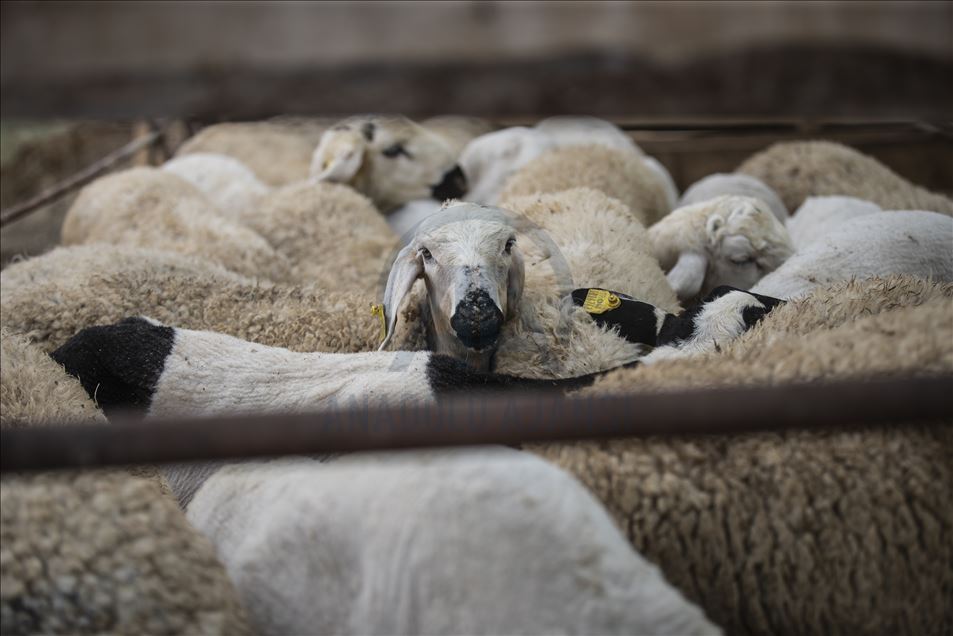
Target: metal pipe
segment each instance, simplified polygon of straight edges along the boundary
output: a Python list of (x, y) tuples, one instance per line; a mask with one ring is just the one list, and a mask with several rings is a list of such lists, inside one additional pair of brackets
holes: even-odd
[(460, 396), (432, 405), (343, 410), (310, 414), (233, 416), (200, 419), (146, 420), (116, 419), (111, 426), (56, 426), (7, 429), (0, 432), (0, 468), (3, 472), (287, 455), (348, 452), (415, 447), (522, 443), (574, 439), (697, 434), (724, 434), (879, 425), (953, 420), (953, 375), (937, 377), (842, 381), (796, 385), (699, 390), (576, 399), (547, 394), (515, 394), (484, 396)]

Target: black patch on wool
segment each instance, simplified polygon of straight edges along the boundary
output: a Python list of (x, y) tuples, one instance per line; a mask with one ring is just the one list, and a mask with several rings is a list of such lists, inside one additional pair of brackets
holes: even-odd
[(127, 318), (116, 324), (83, 329), (51, 354), (52, 359), (65, 367), (67, 373), (79, 379), (85, 391), (103, 410), (107, 416), (123, 411), (146, 411), (151, 403), (157, 382), (161, 376), (174, 344), (175, 332), (173, 328), (155, 325), (141, 318)]
[(361, 130), (363, 135), (368, 142), (373, 141), (376, 129), (375, 124), (371, 122), (367, 122), (363, 124)]
[(597, 377), (606, 373), (602, 372), (572, 378), (560, 379), (542, 379), (522, 378), (508, 375), (475, 371), (467, 366), (465, 362), (446, 355), (432, 354), (427, 364), (427, 373), (428, 381), (437, 396), (463, 392), (497, 392), (515, 390), (557, 391), (561, 392), (590, 386)]
[(720, 286), (711, 291), (705, 298), (678, 315), (667, 315), (658, 336), (658, 346), (671, 344), (690, 339), (695, 330), (695, 322), (705, 305), (731, 292), (739, 292), (747, 294), (762, 303), (765, 308), (750, 307), (743, 310), (742, 317), (747, 328), (750, 328), (777, 306), (782, 305), (785, 301), (729, 286)]
[[(653, 347), (658, 345), (658, 319), (655, 312), (657, 307), (644, 302), (635, 300), (626, 295), (610, 291), (620, 299), (620, 306), (600, 314), (589, 314), (594, 321), (601, 326), (616, 328), (620, 336), (633, 343), (647, 345)], [(575, 289), (571, 294), (574, 305), (583, 306), (590, 288)]]

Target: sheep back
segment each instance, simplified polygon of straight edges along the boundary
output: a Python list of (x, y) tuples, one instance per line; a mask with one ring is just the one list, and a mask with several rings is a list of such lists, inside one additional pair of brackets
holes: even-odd
[(789, 210), (797, 210), (808, 196), (845, 195), (873, 202), (884, 209), (907, 210), (927, 210), (953, 215), (953, 200), (912, 184), (876, 160), (842, 144), (826, 141), (779, 142), (741, 163), (737, 171), (760, 179), (778, 193)]
[(508, 179), (501, 196), (502, 207), (508, 207), (508, 201), (518, 197), (541, 193), (552, 193), (579, 187), (586, 187), (597, 190), (619, 200), (628, 207), (632, 216), (644, 226), (649, 226), (670, 211), (666, 189), (659, 177), (648, 167), (639, 153), (622, 151), (600, 145), (587, 145), (558, 148), (547, 152), (527, 164)]

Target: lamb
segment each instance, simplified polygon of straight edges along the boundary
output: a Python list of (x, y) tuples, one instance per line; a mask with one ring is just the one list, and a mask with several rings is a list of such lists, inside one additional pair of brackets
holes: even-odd
[(682, 303), (703, 295), (720, 285), (730, 285), (745, 289), (751, 288), (766, 273), (774, 271), (792, 255), (794, 247), (784, 226), (775, 216), (763, 199), (742, 196), (724, 195), (677, 209), (648, 230), (655, 256), (667, 275), (668, 281)]
[(696, 182), (685, 191), (678, 203), (678, 207), (683, 207), (712, 199), (724, 195), (745, 196), (760, 199), (768, 206), (779, 221), (785, 223), (788, 218), (788, 211), (775, 191), (756, 178), (742, 174), (714, 173)]
[(264, 238), (249, 228), (227, 218), (197, 189), (186, 181), (166, 171), (152, 168), (135, 168), (100, 178), (83, 189), (67, 213), (62, 230), (63, 245), (106, 243), (146, 247), (202, 256), (238, 273), (278, 281), (290, 278), (290, 263), (270, 246)]
[(279, 122), (218, 123), (205, 128), (184, 143), (176, 152), (177, 157), (197, 153), (208, 153), (225, 155), (234, 158), (252, 170), (256, 177), (268, 186), (280, 186), (308, 178), (311, 156), (314, 150), (314, 143), (295, 126), (283, 125)]
[(880, 207), (875, 204), (852, 197), (840, 196), (807, 197), (795, 214), (786, 221), (786, 227), (796, 248), (800, 250), (832, 232), (835, 226), (853, 218), (882, 211)]
[(310, 175), (315, 180), (346, 184), (369, 197), (381, 212), (388, 214), (409, 201), (430, 198), (442, 201), (462, 196), (466, 190), (466, 181), (456, 161), (456, 156), (451, 145), (439, 135), (403, 117), (357, 116), (343, 121), (325, 132), (313, 154)]
[(201, 191), (225, 216), (239, 220), (253, 215), (262, 197), (272, 189), (260, 181), (250, 169), (239, 161), (225, 155), (208, 153), (193, 153), (171, 159), (162, 165), (162, 170), (168, 171), (189, 182)]
[[(28, 337), (36, 346), (49, 353), (85, 327), (115, 322), (127, 316), (147, 314), (166, 323), (193, 329), (218, 331), (265, 345), (285, 347), (297, 351), (352, 352), (374, 350), (381, 340), (380, 322), (369, 312), (376, 295), (275, 284), (247, 278), (200, 259), (167, 252), (116, 246), (89, 245), (55, 249), (48, 254), (10, 265), (0, 273), (0, 320), (7, 331)], [(394, 339), (403, 349), (418, 349), (426, 346), (416, 307), (407, 307)]]
[[(598, 287), (618, 291), (672, 313), (679, 306), (653, 256), (643, 227), (629, 220), (626, 207), (593, 190), (577, 189), (565, 192), (512, 200), (509, 211), (470, 203), (455, 203), (419, 225), (412, 240), (396, 255), (385, 289), (383, 302), (387, 334), (393, 332), (402, 302), (409, 296), (411, 305), (421, 305), (431, 349), (467, 361), (474, 369), (491, 369), (525, 377), (573, 377), (632, 362), (644, 349), (600, 327), (567, 297), (575, 286)], [(425, 282), (426, 299), (411, 291), (418, 278)], [(591, 258), (597, 248), (600, 258)], [(388, 347), (389, 337), (380, 348)]]
[(557, 148), (542, 155), (525, 165), (508, 179), (500, 198), (502, 207), (506, 207), (510, 200), (523, 196), (552, 193), (579, 187), (586, 187), (600, 191), (620, 201), (629, 208), (632, 218), (648, 227), (667, 214), (671, 209), (665, 184), (658, 178), (657, 173), (647, 166), (639, 155), (597, 145), (586, 145)]
[(930, 192), (910, 183), (874, 159), (844, 145), (826, 141), (779, 142), (743, 162), (736, 171), (759, 179), (775, 190), (789, 210), (796, 210), (810, 196), (833, 195), (851, 196), (874, 203), (885, 209), (908, 210), (925, 210), (953, 215), (953, 201), (942, 195)]
[(466, 199), (470, 201), (492, 205), (499, 204), (504, 187), (511, 176), (528, 163), (551, 150), (564, 147), (596, 144), (638, 157), (654, 174), (665, 189), (668, 209), (674, 206), (677, 194), (674, 182), (666, 169), (656, 160), (643, 154), (641, 149), (621, 130), (609, 122), (591, 117), (554, 117), (541, 121), (534, 128), (512, 127), (482, 135), (469, 143), (460, 156), (460, 164), (470, 186)]
[[(245, 635), (253, 633), (238, 595), (208, 540), (192, 528), (174, 501), (161, 493), (153, 482), (114, 472), (67, 473), (5, 476), (0, 481), (0, 553), (3, 563), (0, 626), (4, 634), (45, 633), (117, 633)], [(643, 565), (657, 576), (654, 567)]]
[(915, 211), (894, 212), (866, 215), (836, 225), (829, 234), (809, 244), (751, 288), (751, 292), (787, 299), (802, 295), (820, 285), (845, 280), (851, 277), (861, 278), (905, 274), (942, 281), (953, 281), (953, 218), (931, 212)]
[[(896, 427), (861, 431), (843, 430), (710, 436), (688, 439), (628, 439), (609, 442), (533, 444), (524, 447), (574, 474), (604, 503), (639, 552), (659, 565), (667, 577), (728, 633), (938, 633), (953, 622), (953, 612), (945, 591), (953, 585), (953, 543), (949, 539), (953, 518), (948, 502), (953, 473), (949, 458), (953, 452), (953, 429), (949, 426), (912, 426), (900, 423)], [(953, 285), (902, 277), (842, 282), (818, 289), (777, 309), (740, 338), (703, 357), (616, 370), (573, 395), (586, 396), (709, 387), (806, 382), (877, 375), (950, 373), (953, 368)]]

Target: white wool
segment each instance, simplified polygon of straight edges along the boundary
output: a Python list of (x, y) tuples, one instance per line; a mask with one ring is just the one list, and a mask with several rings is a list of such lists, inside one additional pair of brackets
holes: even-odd
[(883, 211), (876, 204), (853, 197), (843, 196), (821, 196), (817, 197), (808, 197), (798, 209), (795, 215), (786, 220), (786, 226), (796, 249), (801, 250), (811, 243), (831, 233), (839, 224), (857, 217)]
[(413, 230), (419, 223), (440, 211), (443, 204), (433, 199), (421, 199), (408, 202), (386, 217), (387, 222), (391, 229), (399, 236), (404, 236)]
[(859, 279), (905, 274), (942, 282), (953, 281), (953, 218), (936, 213), (923, 211), (899, 211), (879, 214), (865, 214), (837, 225), (830, 233), (809, 244), (772, 273), (764, 277), (751, 291), (778, 298), (793, 298), (802, 296), (817, 287), (854, 278)]
[(199, 489), (187, 511), (190, 522), (213, 541), (259, 632), (265, 634), (320, 633), (388, 634), (714, 634), (720, 631), (665, 581), (657, 568), (633, 551), (600, 504), (573, 477), (533, 456), (502, 447), (450, 450), (353, 454), (324, 463), (302, 458), (236, 465), (220, 470)]
[(460, 156), (459, 163), (467, 179), (469, 187), (465, 200), (490, 205), (497, 205), (505, 183), (519, 169), (548, 150), (557, 146), (554, 140), (539, 130), (523, 127), (512, 127), (482, 135), (467, 144)]
[(225, 216), (240, 220), (246, 215), (253, 213), (261, 197), (269, 192), (271, 188), (258, 179), (248, 167), (236, 159), (222, 154), (204, 153), (195, 153), (176, 157), (166, 162), (160, 169), (173, 173), (189, 182), (205, 194)]

